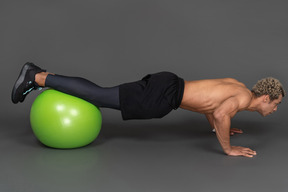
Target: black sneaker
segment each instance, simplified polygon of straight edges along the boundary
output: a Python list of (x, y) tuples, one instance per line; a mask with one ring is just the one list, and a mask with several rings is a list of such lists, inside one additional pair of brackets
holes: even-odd
[(14, 85), (12, 92), (11, 98), (13, 103), (15, 104), (19, 102), (21, 102), (22, 103), (27, 95), (32, 91), (37, 89), (41, 87), (35, 82), (35, 75), (38, 73), (42, 72), (46, 72), (46, 70), (44, 70), (37, 66), (32, 63), (26, 62), (28, 63), (25, 63)]

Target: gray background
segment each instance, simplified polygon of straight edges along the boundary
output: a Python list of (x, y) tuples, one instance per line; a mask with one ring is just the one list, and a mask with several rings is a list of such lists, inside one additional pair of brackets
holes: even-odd
[(222, 150), (203, 115), (179, 109), (160, 120), (138, 121), (122, 121), (120, 111), (103, 109), (103, 124), (101, 133), (95, 142), (84, 148), (69, 150), (61, 150), (46, 148), (37, 141), (30, 128), (29, 115), (30, 107), (39, 92), (32, 92), (23, 104), (14, 105), (10, 100), (11, 89), (23, 64), (27, 61), (34, 62), (51, 72), (67, 75), (81, 76), (104, 86), (110, 86), (139, 79), (146, 74), (165, 70), (174, 72), (187, 80), (211, 78), (233, 77), (243, 82), (250, 88), (258, 79), (268, 76), (277, 77), (287, 88), (288, 34), (288, 20), (287, 1), (281, 0), (218, 1), (212, 0), (168, 0), (78, 0), (46, 1), (42, 0), (10, 1), (1, 0), (0, 5), (1, 116), (0, 153), (0, 191), (30, 192), (63, 191), (134, 191), (140, 192), (149, 191), (165, 192), (186, 191), (272, 191), (283, 192), (288, 190), (287, 167), (288, 154), (287, 149), (287, 103), (284, 99), (277, 113), (265, 118), (256, 113), (241, 112), (233, 119), (232, 126), (243, 129), (245, 134), (232, 137), (232, 144), (250, 147), (259, 153), (255, 158), (231, 157), (224, 155)]

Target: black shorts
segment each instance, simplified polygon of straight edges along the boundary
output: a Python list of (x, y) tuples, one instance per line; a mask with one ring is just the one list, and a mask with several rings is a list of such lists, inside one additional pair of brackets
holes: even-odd
[(184, 89), (184, 80), (176, 75), (172, 73), (168, 72), (161, 72), (154, 74), (150, 74), (146, 76), (141, 80), (135, 82), (122, 84), (119, 88), (120, 106), (121, 111), (123, 120), (136, 119), (142, 119), (161, 118), (169, 113), (173, 109), (177, 109), (180, 105), (182, 100)]

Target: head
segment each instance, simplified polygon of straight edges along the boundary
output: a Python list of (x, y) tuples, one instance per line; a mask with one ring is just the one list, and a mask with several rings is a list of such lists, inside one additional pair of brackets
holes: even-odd
[(270, 77), (259, 80), (253, 87), (251, 91), (256, 98), (259, 98), (260, 102), (259, 113), (264, 116), (266, 116), (276, 111), (279, 104), (281, 103), (282, 99), (286, 94), (280, 81), (274, 78)]

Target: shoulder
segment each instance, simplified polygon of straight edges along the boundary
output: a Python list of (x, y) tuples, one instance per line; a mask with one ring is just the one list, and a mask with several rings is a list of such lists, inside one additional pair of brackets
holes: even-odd
[(233, 82), (239, 82), (237, 79), (233, 78), (232, 78), (226, 77), (228, 78), (223, 78), (224, 81)]
[(238, 110), (241, 110), (245, 108), (250, 105), (251, 102), (253, 97), (252, 94), (252, 92), (244, 85), (245, 86), (240, 85), (236, 84), (238, 85), (233, 85), (228, 89), (230, 90), (234, 90), (230, 92), (230, 96), (225, 100), (231, 101), (228, 103), (233, 107), (238, 108)]
[(252, 99), (252, 98), (248, 91), (241, 91), (226, 99), (215, 109), (214, 114), (214, 115), (218, 115), (221, 116), (229, 114), (230, 117), (233, 117), (237, 112), (245, 110), (250, 104)]
[(245, 88), (243, 87), (239, 93), (236, 95), (238, 96), (236, 96), (239, 103), (239, 108), (241, 109), (239, 110), (244, 109), (248, 106), (249, 106), (252, 100), (253, 96), (252, 97), (252, 92), (248, 89), (245, 87)]
[(223, 78), (222, 80), (228, 83), (233, 83), (241, 86), (246, 87), (245, 84), (241, 82), (236, 79), (232, 78)]

